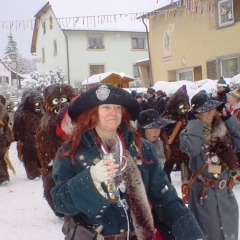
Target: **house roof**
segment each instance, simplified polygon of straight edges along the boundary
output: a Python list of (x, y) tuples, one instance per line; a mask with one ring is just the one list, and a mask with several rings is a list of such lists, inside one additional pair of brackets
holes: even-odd
[(92, 76), (86, 79), (82, 82), (82, 85), (86, 85), (91, 84), (98, 83), (111, 76), (116, 76), (125, 80), (127, 79), (131, 81), (135, 80), (134, 79), (134, 77), (129, 75), (122, 75), (121, 73), (117, 72), (116, 72), (110, 71), (112, 72), (107, 72), (99, 74), (92, 75)]
[(20, 74), (13, 70), (6, 64), (5, 63), (3, 60), (3, 59), (0, 58), (0, 63), (2, 63), (5, 68), (12, 73), (19, 76), (20, 78), (24, 79), (24, 76)]

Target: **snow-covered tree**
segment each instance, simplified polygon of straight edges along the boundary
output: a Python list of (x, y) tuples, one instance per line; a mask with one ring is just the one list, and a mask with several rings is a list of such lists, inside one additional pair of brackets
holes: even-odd
[(9, 63), (10, 67), (16, 72), (19, 64), (19, 55), (17, 46), (17, 42), (14, 41), (12, 33), (10, 33), (10, 35), (8, 37), (8, 42), (4, 50), (5, 50), (3, 59), (5, 60), (10, 59), (11, 61), (11, 63)]
[(41, 92), (48, 86), (57, 83), (67, 83), (65, 79), (65, 76), (62, 68), (58, 65), (56, 70), (52, 69), (52, 68), (46, 73), (40, 73), (36, 71), (31, 72), (30, 75), (30, 79), (24, 79), (21, 83), (23, 88), (31, 88), (39, 90)]
[(129, 82), (129, 87), (132, 88), (137, 88), (142, 87), (142, 84), (141, 79), (136, 79), (132, 82)]

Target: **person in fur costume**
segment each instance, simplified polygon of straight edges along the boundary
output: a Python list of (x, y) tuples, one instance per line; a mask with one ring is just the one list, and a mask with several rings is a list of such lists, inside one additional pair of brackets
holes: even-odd
[[(169, 182), (159, 163), (154, 147), (150, 142), (141, 138), (137, 132), (131, 125), (130, 120), (136, 121), (141, 108), (135, 98), (128, 92), (111, 84), (98, 84), (86, 91), (69, 104), (68, 113), (75, 125), (72, 134), (68, 135), (64, 144), (60, 147), (54, 160), (53, 177), (56, 185), (52, 188), (51, 192), (56, 210), (74, 218), (75, 222), (80, 223), (84, 226), (89, 226), (95, 231), (96, 239), (137, 239), (151, 240), (155, 239), (154, 222), (152, 212), (162, 221), (167, 224), (175, 238), (179, 240), (189, 240), (204, 239), (203, 235), (191, 213), (178, 196), (175, 189)], [(72, 232), (69, 228), (66, 232), (68, 240)], [(77, 236), (81, 239), (81, 233)]]
[(189, 120), (187, 125), (180, 135), (180, 144), (181, 150), (187, 153), (190, 157), (190, 167), (193, 174), (195, 174), (203, 167), (202, 173), (198, 175), (190, 190), (189, 199), (189, 208), (195, 216), (200, 226), (204, 233), (207, 240), (218, 239), (218, 240), (233, 239), (238, 239), (239, 214), (238, 205), (232, 188), (235, 180), (237, 168), (237, 158), (234, 151), (240, 151), (240, 122), (225, 108), (224, 103), (210, 99), (209, 95), (204, 89), (192, 97), (191, 102), (191, 108), (187, 115)]
[(14, 125), (13, 123), (14, 140), (18, 142), (18, 152), (20, 160), (23, 162), (27, 176), (28, 180), (38, 180), (41, 175), (40, 168), (40, 164), (36, 149), (36, 144), (35, 140), (37, 125), (38, 127), (39, 122), (43, 115), (43, 98), (40, 92), (36, 90), (30, 89), (32, 90), (25, 90), (24, 94), (23, 94), (21, 103), (14, 115)]
[(63, 140), (57, 136), (55, 132), (56, 128), (56, 118), (59, 113), (64, 107), (68, 105), (71, 100), (76, 94), (74, 90), (70, 85), (66, 84), (57, 84), (59, 83), (48, 86), (44, 89), (43, 94), (45, 113), (41, 119), (37, 128), (36, 132), (37, 152), (41, 166), (42, 177), (44, 193), (44, 196), (56, 216), (63, 217), (63, 214), (57, 212), (54, 207), (50, 191), (55, 184), (52, 178), (53, 160), (58, 148), (62, 145)]
[(9, 116), (7, 111), (4, 105), (5, 103), (5, 99), (3, 95), (1, 95), (0, 100), (1, 98), (0, 107), (0, 186), (3, 186), (8, 184), (10, 180), (10, 177), (8, 171), (8, 166), (6, 160), (5, 162), (5, 157), (8, 151), (8, 149), (10, 146), (11, 142), (13, 142), (13, 135), (12, 130), (9, 126)]
[(188, 165), (189, 161), (189, 156), (185, 153), (180, 150), (179, 133), (184, 129), (187, 124), (186, 113), (190, 106), (189, 99), (187, 92), (186, 85), (181, 86), (171, 97), (168, 102), (165, 110), (161, 116), (163, 118), (170, 119), (176, 121), (176, 124), (167, 126), (166, 129), (168, 135), (170, 147), (171, 147), (172, 151), (171, 157), (167, 159), (165, 163), (164, 170), (168, 177), (171, 183), (171, 174), (174, 165), (179, 166), (181, 173), (181, 177), (183, 182), (190, 179), (191, 173)]

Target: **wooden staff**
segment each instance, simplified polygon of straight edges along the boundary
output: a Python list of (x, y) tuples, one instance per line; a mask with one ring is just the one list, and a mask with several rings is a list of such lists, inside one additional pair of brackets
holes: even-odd
[(14, 168), (12, 163), (9, 157), (9, 150), (7, 150), (5, 154), (4, 159), (9, 169), (15, 174), (16, 174), (15, 168)]
[(178, 121), (169, 139), (168, 140), (168, 144), (172, 144), (172, 142), (173, 142), (181, 127), (183, 123), (180, 121)]

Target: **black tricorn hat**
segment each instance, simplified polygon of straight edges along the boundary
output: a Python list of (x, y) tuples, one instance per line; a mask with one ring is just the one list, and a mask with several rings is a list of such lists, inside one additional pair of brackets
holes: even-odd
[(201, 91), (194, 95), (191, 100), (191, 106), (193, 110), (194, 113), (201, 113), (206, 112), (219, 107), (222, 105), (224, 105), (224, 103), (219, 101), (213, 100), (212, 101), (209, 95), (205, 90), (201, 90)]
[(140, 112), (140, 106), (136, 99), (128, 92), (126, 90), (113, 86), (115, 85), (109, 84), (99, 84), (90, 88), (90, 89), (79, 96), (71, 103), (69, 105), (68, 111), (69, 115), (71, 118), (73, 120), (77, 118), (79, 114), (81, 114), (88, 109), (104, 104), (114, 104), (121, 105), (127, 108), (130, 114), (131, 114), (131, 118), (132, 120), (136, 120)]
[(137, 122), (137, 128), (140, 129), (146, 129), (155, 128), (155, 129), (164, 127), (169, 124), (174, 123), (175, 123), (175, 121), (170, 119), (162, 118), (160, 116), (158, 112), (154, 109), (147, 109), (149, 110), (142, 111), (139, 115)]

